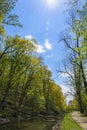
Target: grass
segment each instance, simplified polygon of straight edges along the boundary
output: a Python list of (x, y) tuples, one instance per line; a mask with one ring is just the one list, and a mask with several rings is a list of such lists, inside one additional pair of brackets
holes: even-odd
[(72, 118), (71, 114), (66, 114), (62, 122), (60, 127), (61, 129), (62, 130), (82, 130), (82, 129)]

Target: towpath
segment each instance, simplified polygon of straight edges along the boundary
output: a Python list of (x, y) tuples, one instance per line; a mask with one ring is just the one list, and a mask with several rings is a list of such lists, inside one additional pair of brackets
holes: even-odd
[(81, 116), (80, 112), (76, 112), (78, 111), (72, 113), (72, 118), (81, 126), (83, 130), (87, 130), (87, 117), (85, 117)]

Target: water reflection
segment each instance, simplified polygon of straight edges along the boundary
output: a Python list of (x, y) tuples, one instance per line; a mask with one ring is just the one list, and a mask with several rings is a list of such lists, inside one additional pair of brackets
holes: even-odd
[(5, 125), (2, 125), (0, 128), (0, 130), (52, 130), (52, 126), (53, 126), (57, 123), (55, 122), (47, 121), (43, 121), (39, 120), (41, 121), (38, 120), (36, 121), (23, 121), (9, 124)]

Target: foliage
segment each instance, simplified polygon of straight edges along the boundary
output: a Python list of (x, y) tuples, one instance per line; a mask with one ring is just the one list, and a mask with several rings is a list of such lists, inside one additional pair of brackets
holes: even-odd
[(12, 116), (16, 117), (23, 116), (30, 114), (43, 113), (49, 114), (50, 113), (58, 113), (64, 111), (65, 111), (65, 102), (63, 94), (60, 87), (53, 81), (51, 76), (52, 74), (44, 64), (42, 58), (35, 55), (36, 53), (36, 46), (35, 48), (36, 41), (34, 40), (28, 40), (17, 35), (13, 37), (8, 36), (4, 35), (5, 33), (5, 25), (21, 26), (19, 22), (18, 17), (17, 15), (11, 13), (15, 6), (17, 0), (0, 0), (0, 51), (0, 116), (5, 117), (9, 116), (13, 117)]
[[(78, 95), (78, 101), (80, 105), (80, 108), (84, 110), (82, 110), (80, 111), (84, 113), (85, 110), (87, 112), (85, 107), (84, 106), (84, 105), (86, 102), (87, 101), (82, 99), (84, 94), (83, 94), (85, 90), (85, 94), (87, 95), (87, 83), (86, 74), (85, 72), (86, 68), (87, 52), (86, 50), (87, 46), (87, 39), (86, 41), (87, 33), (87, 3), (86, 1), (82, 9), (82, 10), (77, 10), (78, 19), (77, 17), (74, 21), (74, 23), (73, 30), (78, 40), (77, 43), (77, 48), (75, 48), (76, 53), (77, 53), (76, 61), (77, 63), (75, 64), (79, 64), (76, 66), (78, 66), (79, 72), (78, 76), (79, 78), (79, 86), (81, 86), (80, 89), (80, 95)], [(77, 87), (77, 92), (79, 92), (79, 90)]]
[(4, 50), (1, 50), (0, 67), (1, 76), (0, 79), (0, 109), (3, 114), (4, 112), (4, 116), (14, 116), (30, 114), (38, 113), (43, 112), (47, 113), (47, 114), (52, 112), (55, 113), (55, 112), (58, 113), (62, 111), (65, 111), (64, 107), (65, 103), (64, 97), (59, 86), (51, 79), (51, 73), (47, 68), (47, 66), (43, 65), (42, 59), (38, 57), (35, 56), (35, 43), (32, 42), (32, 41), (21, 38), (19, 36), (11, 37), (7, 36), (7, 38), (5, 38)]
[(74, 92), (73, 94), (77, 100), (79, 105), (80, 112), (85, 113), (87, 113), (86, 105), (87, 107), (86, 100), (87, 90), (87, 75), (86, 77), (87, 71), (86, 72), (87, 68), (87, 2), (85, 2), (79, 6), (78, 7), (78, 2), (77, 0), (76, 5), (74, 5), (73, 11), (73, 13), (71, 9), (71, 12), (70, 17), (69, 26), (68, 33), (66, 32), (65, 34), (63, 33), (62, 39), (64, 43), (65, 43), (67, 47), (70, 51), (69, 50), (69, 55), (68, 60), (70, 65), (70, 69), (69, 71), (68, 66), (65, 66), (65, 74), (66, 72), (69, 76), (69, 81), (71, 81), (71, 83), (70, 83), (73, 87)]
[(67, 106), (66, 111), (70, 112), (74, 110), (74, 111), (79, 110), (79, 106), (78, 101), (75, 97), (73, 100), (70, 100)]
[(84, 92), (82, 95), (82, 100), (84, 108), (84, 114), (87, 114), (87, 96)]
[(11, 12), (14, 8), (16, 4), (17, 0), (0, 0), (0, 35), (4, 34), (5, 32), (4, 25), (7, 24), (5, 25), (19, 26), (21, 27), (21, 24), (19, 23), (18, 16), (15, 14), (11, 14)]

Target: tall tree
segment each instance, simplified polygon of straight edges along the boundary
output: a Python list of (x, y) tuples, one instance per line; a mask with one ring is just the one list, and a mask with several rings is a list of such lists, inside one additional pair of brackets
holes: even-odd
[[(84, 91), (87, 96), (87, 85), (86, 72), (85, 74), (86, 68), (87, 59), (86, 54), (87, 56), (86, 49), (86, 36), (87, 20), (87, 3), (85, 3), (85, 4), (82, 8), (81, 10), (76, 8), (75, 9), (76, 12), (71, 15), (70, 14), (70, 18), (72, 18), (69, 23), (70, 27), (68, 31), (71, 33), (69, 33), (63, 34), (62, 37), (63, 42), (65, 43), (67, 47), (70, 51), (69, 51), (71, 56), (70, 61), (70, 63), (73, 69), (73, 71), (71, 70), (73, 74), (72, 76), (68, 71), (68, 73), (69, 75), (74, 82), (73, 84), (75, 92), (76, 92), (76, 94), (79, 104), (81, 112), (84, 112), (84, 104), (82, 99), (82, 95)], [(80, 6), (75, 5), (78, 7)]]

